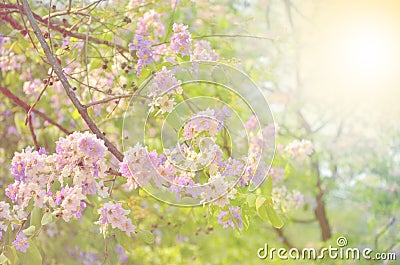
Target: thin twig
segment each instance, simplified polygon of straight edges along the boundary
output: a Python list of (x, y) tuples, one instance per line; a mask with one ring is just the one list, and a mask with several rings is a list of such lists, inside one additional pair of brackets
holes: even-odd
[(45, 85), (45, 86), (40, 93), (35, 102), (29, 109), (27, 113), (26, 118), (25, 124), (29, 123), (28, 122), (28, 118), (31, 114), (32, 109), (34, 109), (40, 100), (42, 96), (47, 88), (50, 82), (52, 76), (53, 70), (51, 70), (50, 76), (49, 74), (46, 84)]
[(1, 17), (2, 20), (9, 22), (12, 27), (17, 30), (23, 30), (23, 28), (19, 23), (18, 21), (11, 17), (9, 12), (6, 12), (4, 16), (3, 14)]
[(28, 0), (21, 0), (23, 5), (23, 9), (33, 29), (35, 34), (39, 41), (49, 62), (59, 79), (63, 86), (65, 90), (67, 95), (70, 99), (89, 128), (98, 138), (103, 140), (105, 144), (108, 149), (119, 161), (123, 161), (123, 156), (121, 152), (109, 141), (92, 120), (88, 114), (87, 110), (81, 103), (74, 92), (60, 65), (51, 51), (34, 17), (31, 9), (27, 1)]
[[(54, 21), (53, 20), (51, 24), (50, 22), (50, 29), (57, 31), (70, 37), (73, 37), (81, 40), (85, 40), (86, 39), (86, 35), (81, 33), (76, 32), (72, 32), (72, 31), (64, 28), (59, 25)], [(120, 52), (125, 52), (129, 53), (129, 48), (122, 45), (117, 44), (117, 45), (108, 41), (89, 36), (89, 41), (94, 43), (108, 46), (112, 48), (113, 48), (115, 45)], [(27, 16), (26, 10), (22, 7), (20, 5), (12, 4), (6, 4), (0, 3), (0, 9), (18, 9), (21, 15), (25, 15)], [(41, 24), (47, 27), (48, 23), (48, 19), (44, 19), (39, 15), (35, 13), (30, 9), (31, 11), (32, 17), (36, 20)], [(24, 2), (26, 1), (21, 1)]]
[(150, 99), (147, 97), (142, 95), (132, 94), (129, 94), (125, 95), (119, 95), (111, 97), (96, 101), (89, 103), (83, 106), (86, 108), (88, 108), (92, 107), (96, 105), (103, 104), (111, 101), (118, 100), (126, 98), (137, 97), (141, 97), (146, 99)]
[(28, 118), (27, 116), (27, 121), (29, 125), (29, 127), (32, 137), (36, 150), (39, 151), (40, 147), (39, 143), (38, 143), (36, 135), (34, 131), (34, 128), (32, 122), (32, 116), (29, 114)]
[[(277, 37), (259, 36), (255, 35), (237, 34), (207, 34), (205, 35), (196, 36), (192, 37), (192, 39), (196, 39), (215, 38), (251, 38), (256, 39), (269, 40), (273, 41), (277, 40)], [(153, 46), (157, 46), (168, 43), (170, 41), (166, 41), (152, 45)]]
[[(104, 0), (98, 0), (100, 1), (96, 1), (82, 8), (75, 9), (71, 10), (73, 9), (62, 10), (64, 11), (53, 12), (52, 14), (45, 15), (47, 16), (42, 17), (43, 20), (46, 20), (50, 18), (54, 18), (54, 17), (66, 15), (79, 13), (97, 4)], [(69, 7), (70, 8), (71, 8), (70, 4)], [(71, 5), (71, 0), (70, 3)]]
[(374, 242), (374, 249), (378, 249), (379, 238), (395, 223), (396, 219), (395, 217), (392, 217), (390, 220), (382, 229), (375, 237)]
[[(31, 107), (15, 95), (9, 90), (7, 88), (3, 87), (0, 86), (0, 92), (1, 92), (15, 103), (21, 107), (27, 112), (31, 109)], [(63, 126), (56, 122), (45, 114), (33, 108), (32, 107), (32, 112), (36, 114), (44, 120), (55, 126), (60, 129), (60, 130), (66, 134), (67, 134), (71, 133), (65, 128)]]

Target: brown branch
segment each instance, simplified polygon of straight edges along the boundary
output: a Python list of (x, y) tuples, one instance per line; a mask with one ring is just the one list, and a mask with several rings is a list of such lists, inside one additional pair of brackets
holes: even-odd
[(301, 120), (302, 124), (302, 125), (305, 129), (308, 134), (312, 134), (312, 132), (313, 132), (309, 123), (305, 118), (301, 111), (299, 110), (298, 109), (297, 114)]
[(255, 39), (272, 40), (276, 40), (276, 37), (259, 36), (255, 35), (236, 34), (211, 34), (207, 35), (203, 35), (197, 36), (192, 37), (192, 39), (196, 39), (211, 38), (220, 38), (218, 37), (227, 38), (251, 38)]
[[(57, 31), (68, 36), (76, 38), (82, 40), (86, 41), (86, 34), (76, 33), (78, 32), (73, 32), (70, 30), (64, 28), (59, 25), (54, 21), (51, 21), (51, 23), (48, 23), (48, 18), (44, 19), (39, 15), (35, 13), (30, 10), (33, 18), (39, 22), (41, 24), (47, 27), (49, 25), (50, 29)], [(116, 48), (120, 51), (129, 53), (129, 48), (119, 44), (118, 44), (107, 41), (90, 36), (87, 37), (89, 41), (94, 43), (108, 46), (112, 48)], [(0, 9), (15, 9), (19, 10), (20, 14), (22, 14), (28, 16), (27, 12), (26, 11), (22, 6), (14, 4), (6, 4), (0, 3)], [(26, 1), (21, 1), (24, 2)]]
[(40, 147), (39, 143), (38, 143), (36, 135), (34, 131), (34, 128), (32, 122), (32, 116), (29, 114), (28, 118), (27, 116), (27, 121), (29, 125), (29, 127), (32, 137), (36, 150), (39, 151)]
[(315, 216), (318, 221), (319, 225), (321, 229), (321, 236), (323, 241), (326, 241), (331, 238), (331, 230), (329, 222), (327, 217), (326, 212), (325, 202), (323, 198), (326, 191), (322, 189), (321, 183), (321, 179), (318, 161), (312, 163), (312, 166), (317, 176), (317, 181), (316, 185), (319, 192), (316, 196), (316, 200), (317, 204), (316, 208), (314, 210)]
[(6, 12), (5, 15), (1, 15), (1, 19), (8, 22), (14, 29), (22, 31), (23, 29), (23, 28), (19, 23), (19, 22), (10, 16), (10, 13)]
[(50, 74), (51, 75), (49, 75), (46, 83), (44, 88), (42, 90), (34, 103), (27, 112), (25, 124), (27, 124), (28, 120), (28, 119), (30, 116), (32, 109), (34, 109), (40, 100), (42, 96), (47, 88), (50, 82), (53, 71), (52, 69)]
[(313, 218), (311, 219), (300, 219), (292, 218), (291, 221), (295, 223), (306, 224), (308, 224), (316, 222), (317, 220)]
[[(206, 35), (195, 36), (191, 38), (193, 39), (197, 39), (214, 38), (249, 38), (267, 40), (274, 41), (278, 38), (277, 37), (273, 37), (261, 36), (253, 35), (235, 34), (208, 34)], [(155, 44), (151, 45), (154, 46), (159, 46), (163, 44), (169, 43), (169, 41), (165, 41)]]
[(129, 94), (125, 95), (119, 95), (111, 97), (96, 101), (89, 103), (84, 105), (85, 108), (89, 108), (97, 105), (106, 103), (111, 101), (118, 100), (126, 98), (137, 97), (141, 97), (146, 99), (150, 99), (147, 97), (142, 95), (134, 94)]
[(32, 27), (35, 34), (38, 39), (45, 54), (48, 60), (54, 71), (58, 77), (64, 88), (67, 95), (78, 111), (82, 118), (85, 122), (89, 128), (98, 138), (103, 140), (105, 144), (108, 149), (119, 161), (123, 161), (123, 156), (121, 152), (110, 142), (91, 119), (88, 114), (87, 110), (81, 103), (74, 92), (69, 82), (63, 72), (62, 68), (55, 57), (45, 39), (35, 19), (27, 0), (21, 0), (23, 5), (23, 9)]
[(395, 223), (396, 219), (395, 217), (392, 217), (388, 223), (384, 226), (380, 232), (376, 234), (374, 241), (374, 249), (378, 249), (378, 246), (379, 238)]
[(275, 228), (274, 229), (278, 235), (282, 240), (282, 243), (288, 247), (289, 249), (294, 248), (295, 248), (293, 244), (291, 244), (287, 237), (284, 234), (282, 230), (283, 229)]
[[(116, 176), (121, 176), (121, 173), (111, 168), (110, 168), (104, 173), (110, 174)], [(108, 180), (106, 181), (110, 181), (112, 180)]]
[[(54, 12), (43, 17), (42, 19), (45, 20), (59, 16), (67, 15), (72, 14), (79, 14), (88, 15), (81, 12), (93, 6), (98, 4), (98, 3), (102, 1), (103, 0), (98, 0), (100, 1), (96, 1), (84, 7), (76, 9), (70, 9), (65, 10), (56, 12)], [(70, 6), (68, 7), (70, 8)]]
[[(31, 109), (31, 107), (15, 95), (9, 90), (7, 88), (3, 87), (0, 86), (0, 92), (1, 92), (7, 97), (13, 101), (13, 102), (21, 107), (27, 112)], [(65, 128), (61, 125), (56, 122), (45, 114), (35, 109), (32, 109), (32, 112), (36, 114), (44, 120), (55, 126), (60, 129), (60, 130), (66, 134), (67, 134), (71, 133)]]
[[(41, 54), (40, 54), (36, 45), (32, 38), (27, 26), (26, 22), (20, 11), (19, 13), (24, 26), (24, 29), (30, 40), (34, 48), (38, 53), (40, 57), (41, 57), (43, 61), (44, 59)], [(19, 4), (18, 0), (17, 1)]]
[[(325, 191), (322, 187), (321, 180), (321, 176), (320, 172), (318, 159), (316, 157), (316, 161), (312, 162), (312, 167), (316, 175), (317, 179), (316, 185), (318, 192), (315, 198), (317, 204), (315, 210), (314, 208), (314, 213), (320, 227), (321, 231), (321, 236), (323, 241), (327, 241), (331, 236), (331, 228), (327, 216), (326, 211), (326, 207), (324, 199)], [(305, 129), (308, 134), (312, 134), (312, 129), (309, 123), (299, 109), (297, 112), (298, 117), (301, 119), (302, 125)]]

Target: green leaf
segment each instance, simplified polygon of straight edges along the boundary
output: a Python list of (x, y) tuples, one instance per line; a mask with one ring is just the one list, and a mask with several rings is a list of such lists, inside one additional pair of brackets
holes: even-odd
[(266, 199), (264, 197), (260, 196), (258, 197), (257, 198), (255, 204), (257, 212), (261, 206), (265, 203)]
[(34, 234), (36, 227), (33, 225), (31, 225), (31, 226), (21, 231), (26, 235), (29, 236)]
[(252, 193), (248, 195), (246, 201), (249, 206), (250, 207), (254, 207), (256, 202), (256, 195)]
[(270, 224), (271, 224), (271, 222), (267, 213), (266, 207), (264, 205), (266, 204), (261, 205), (257, 210), (257, 213), (262, 220)]
[(139, 230), (138, 233), (138, 238), (148, 244), (153, 244), (155, 239), (154, 234), (149, 231), (145, 230)]
[(56, 50), (55, 54), (58, 56), (60, 56), (70, 53), (70, 51), (64, 48), (60, 48)]
[(140, 84), (149, 78), (151, 74), (151, 70), (149, 68), (145, 67), (146, 68), (143, 68), (139, 76), (139, 82)]
[(8, 263), (9, 259), (2, 253), (0, 256), (0, 264), (4, 264), (4, 265)]
[(277, 228), (281, 228), (284, 224), (283, 222), (276, 212), (271, 204), (266, 204), (266, 212), (270, 221), (272, 225), (273, 226)]
[(108, 41), (108, 42), (112, 42), (114, 38), (114, 36), (113, 32), (106, 32), (102, 34), (102, 39)]
[(288, 162), (285, 167), (284, 172), (284, 178), (286, 179), (291, 177), (295, 175), (295, 168), (291, 165), (292, 164)]
[(43, 225), (43, 226), (48, 224), (48, 223), (52, 222), (52, 214), (50, 213), (45, 213), (42, 218), (41, 221), (41, 225)]
[(38, 228), (41, 226), (42, 212), (41, 208), (36, 207), (35, 206), (31, 212), (30, 225), (35, 227)]
[(14, 246), (6, 246), (5, 249), (5, 255), (9, 261), (10, 264), (18, 264), (18, 257)]
[(36, 246), (35, 242), (31, 240), (29, 240), (30, 247), (29, 247), (25, 253), (20, 251), (17, 251), (17, 254), (22, 265), (42, 265), (42, 257), (40, 252)]
[(19, 43), (18, 42), (14, 42), (12, 46), (12, 50), (17, 54), (22, 54), (23, 52), (23, 51)]
[(81, 117), (77, 109), (74, 109), (74, 110), (71, 115), (74, 120), (76, 120), (80, 118)]
[(263, 185), (264, 189), (265, 187), (265, 192), (269, 195), (271, 195), (273, 187), (272, 177), (270, 176), (268, 176), (264, 184)]
[(94, 58), (96, 59), (93, 59), (89, 67), (89, 71), (96, 69), (101, 67), (104, 63), (102, 59)]
[(133, 238), (128, 236), (127, 235), (126, 233), (119, 230), (115, 230), (115, 235), (118, 242), (124, 249), (129, 251), (130, 250), (133, 248)]

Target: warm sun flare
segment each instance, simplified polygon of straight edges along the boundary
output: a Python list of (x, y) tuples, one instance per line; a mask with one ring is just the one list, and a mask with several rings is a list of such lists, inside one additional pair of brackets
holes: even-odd
[(334, 1), (326, 10), (320, 10), (316, 20), (317, 28), (305, 34), (307, 39), (302, 58), (302, 65), (306, 79), (312, 82), (314, 87), (312, 93), (320, 93), (324, 96), (342, 97), (351, 95), (359, 100), (366, 96), (374, 97), (378, 93), (382, 95), (394, 90), (399, 83), (399, 76), (397, 72), (400, 66), (399, 59), (400, 35), (397, 27), (400, 18), (394, 14), (397, 9), (397, 4), (393, 6), (386, 5), (382, 2), (373, 5), (366, 1), (351, 5), (346, 2), (343, 6)]
[(395, 40), (388, 30), (387, 25), (376, 23), (354, 23), (354, 25), (349, 25), (343, 36), (338, 36), (337, 46), (333, 47), (334, 63), (338, 65), (334, 67), (340, 67), (342, 76), (351, 84), (355, 85), (359, 84), (365, 86), (369, 84), (376, 85), (384, 83), (391, 78), (391, 73), (396, 63), (394, 55), (395, 49)]

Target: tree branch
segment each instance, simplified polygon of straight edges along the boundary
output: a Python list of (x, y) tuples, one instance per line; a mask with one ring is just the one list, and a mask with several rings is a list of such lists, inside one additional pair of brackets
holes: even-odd
[(378, 249), (378, 245), (379, 239), (391, 226), (395, 223), (396, 219), (395, 217), (392, 217), (388, 223), (384, 226), (380, 232), (376, 234), (374, 241), (374, 249)]
[[(27, 112), (31, 109), (31, 107), (15, 95), (9, 90), (7, 88), (3, 87), (0, 86), (0, 92), (1, 92), (7, 97), (13, 101), (13, 102), (21, 107)], [(61, 125), (56, 122), (45, 114), (33, 108), (31, 112), (35, 113), (36, 114), (44, 120), (55, 126), (60, 129), (60, 130), (66, 134), (67, 134), (71, 133), (65, 128)]]
[(10, 13), (8, 12), (7, 12), (3, 15), (2, 13), (1, 18), (2, 20), (3, 18), (3, 20), (8, 22), (14, 29), (21, 31), (23, 30), (23, 28), (18, 22), (18, 21), (11, 17)]
[[(49, 23), (49, 18), (46, 17), (45, 19), (35, 13), (30, 9), (32, 17), (36, 20), (41, 24), (47, 27), (48, 25), (50, 29), (51, 29), (59, 32), (68, 36), (76, 38), (82, 40), (86, 41), (86, 34), (79, 33), (77, 32), (73, 32), (60, 26), (53, 21)], [(129, 54), (129, 49), (126, 47), (119, 44), (109, 42), (109, 41), (104, 40), (100, 39), (90, 36), (88, 36), (88, 40), (91, 42), (108, 46), (112, 48), (117, 48), (119, 51), (124, 52), (128, 52)], [(19, 10), (20, 14), (22, 14), (28, 16), (27, 12), (24, 7), (19, 6), (21, 5), (11, 4), (4, 4), (0, 3), (0, 9), (15, 9)], [(22, 1), (23, 3), (27, 1)]]
[(59, 79), (62, 84), (67, 95), (70, 99), (89, 128), (98, 138), (103, 140), (105, 144), (108, 149), (119, 161), (123, 161), (123, 156), (121, 152), (108, 140), (91, 119), (88, 114), (87, 110), (81, 103), (75, 94), (60, 65), (51, 51), (49, 46), (45, 40), (43, 34), (39, 28), (27, 0), (22, 0), (23, 9), (33, 29), (34, 33), (38, 39), (45, 54), (49, 62)]
[(331, 236), (331, 230), (329, 222), (326, 214), (325, 203), (324, 199), (323, 199), (325, 192), (322, 188), (321, 183), (321, 179), (318, 160), (316, 162), (312, 162), (312, 166), (316, 173), (317, 177), (317, 181), (316, 186), (318, 190), (318, 194), (316, 196), (317, 207), (314, 210), (315, 216), (318, 221), (319, 225), (321, 229), (321, 236), (323, 241), (327, 241)]
[(283, 229), (275, 228), (273, 229), (275, 230), (282, 241), (282, 243), (288, 247), (289, 249), (294, 248), (295, 248), (293, 244), (291, 244), (287, 237), (284, 234), (282, 230)]
[(96, 101), (89, 103), (84, 105), (85, 108), (89, 108), (97, 105), (106, 103), (111, 101), (118, 100), (125, 98), (130, 98), (135, 95), (133, 94), (129, 94), (125, 95), (120, 95), (111, 97)]
[(38, 143), (36, 135), (34, 131), (34, 128), (32, 122), (32, 116), (29, 114), (28, 118), (27, 116), (27, 121), (29, 125), (29, 127), (32, 137), (36, 150), (39, 151), (40, 147), (39, 143)]

